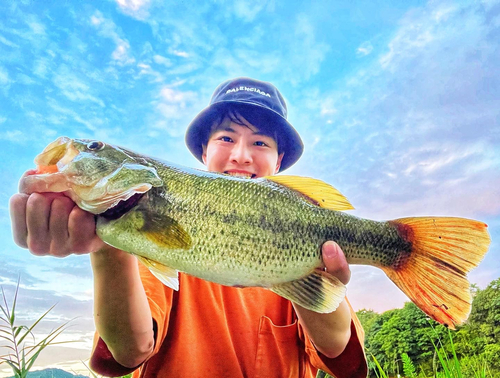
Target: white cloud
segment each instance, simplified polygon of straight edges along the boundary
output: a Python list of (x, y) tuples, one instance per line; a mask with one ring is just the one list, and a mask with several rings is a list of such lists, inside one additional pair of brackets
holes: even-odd
[[(19, 130), (15, 129), (17, 130), (8, 130), (0, 133), (0, 140), (6, 140), (10, 142), (17, 143), (21, 143), (25, 140), (25, 136), (23, 132)], [(2, 122), (0, 122), (0, 123), (4, 123)]]
[(136, 61), (135, 60), (132, 56), (131, 58), (128, 53), (130, 48), (128, 41), (124, 40), (119, 40), (116, 48), (113, 52), (111, 56), (112, 58), (118, 62), (118, 64), (123, 65), (127, 65), (132, 64)]
[(7, 46), (14, 48), (18, 48), (20, 47), (16, 44), (8, 40), (4, 37), (1, 34), (0, 37), (0, 43), (1, 43)]
[(443, 6), (433, 10), (432, 14), (434, 21), (435, 19), (438, 23), (439, 22), (443, 21), (444, 22), (448, 20), (448, 17), (452, 16), (453, 13), (457, 10), (457, 6), (449, 6), (445, 4)]
[(77, 74), (72, 72), (68, 67), (63, 65), (59, 69), (54, 75), (53, 82), (56, 87), (60, 89), (62, 94), (70, 100), (75, 102), (88, 101), (96, 104), (101, 107), (105, 106), (104, 102), (100, 99), (92, 94), (93, 90), (90, 84), (88, 84), (80, 78)]
[(120, 7), (123, 8), (129, 9), (133, 11), (137, 11), (142, 8), (149, 5), (150, 1), (151, 0), (116, 0)]
[(0, 84), (5, 85), (9, 84), (11, 81), (10, 77), (9, 79), (9, 74), (7, 70), (3, 67), (0, 66)]
[(150, 136), (154, 136), (157, 130), (167, 133), (170, 137), (177, 138), (181, 138), (184, 134), (186, 126), (197, 112), (203, 107), (200, 105), (198, 95), (196, 92), (180, 90), (176, 84), (180, 83), (175, 83), (167, 86), (163, 86), (160, 91), (157, 98), (153, 103), (156, 108), (157, 113), (150, 123), (150, 127), (148, 131)]
[(359, 57), (367, 56), (368, 55), (373, 51), (373, 47), (369, 41), (365, 41), (367, 42), (364, 42), (358, 47), (356, 51), (356, 55)]
[(116, 0), (120, 8), (124, 13), (133, 17), (141, 20), (146, 19), (149, 15), (148, 9), (150, 4), (150, 0)]
[(28, 25), (34, 34), (39, 35), (45, 35), (45, 26), (41, 23), (34, 20), (29, 20), (31, 21), (27, 21)]
[[(392, 64), (397, 64), (398, 60), (413, 57), (418, 54), (418, 51), (424, 48), (435, 39), (431, 30), (421, 30), (403, 29), (389, 45), (389, 52), (381, 57), (379, 61), (382, 67), (390, 69)], [(420, 29), (420, 25), (416, 25), (415, 28)]]
[(46, 78), (47, 73), (51, 67), (51, 63), (49, 59), (45, 57), (41, 57), (34, 62), (32, 72), (37, 76), (42, 78)]
[[(73, 121), (85, 126), (89, 130), (94, 132), (101, 131), (101, 127), (103, 120), (99, 118), (89, 118), (84, 116), (69, 108), (65, 108), (60, 105), (55, 101), (49, 98), (48, 104), (52, 110), (56, 112), (56, 115), (52, 115), (56, 121), (55, 123), (65, 122), (66, 124), (70, 121)], [(82, 99), (86, 99), (83, 96)], [(78, 130), (74, 130), (75, 133)]]
[(188, 91), (185, 92), (168, 87), (163, 87), (160, 92), (160, 101), (157, 106), (157, 108), (165, 119), (181, 119), (191, 112), (192, 105), (197, 99), (196, 93)]
[[(411, 161), (408, 167), (401, 171), (406, 175), (418, 174), (422, 176), (435, 174), (439, 171), (453, 165), (459, 164), (471, 156), (480, 154), (480, 151), (476, 151), (468, 147), (464, 150), (461, 145), (452, 145), (448, 147), (444, 144), (441, 143), (436, 145), (428, 144), (422, 149), (417, 147), (416, 150), (410, 150), (406, 156), (402, 156), (401, 158), (406, 161)], [(412, 156), (416, 156), (418, 155), (416, 163), (412, 157)]]
[(189, 56), (189, 54), (187, 52), (173, 49), (168, 51), (174, 55), (185, 58), (188, 58)]
[[(426, 51), (432, 53), (432, 47), (447, 43), (450, 39), (453, 40), (466, 29), (477, 26), (477, 22), (473, 7), (466, 4), (461, 8), (443, 3), (430, 2), (426, 7), (408, 12), (401, 22), (402, 27), (398, 31), (388, 46), (389, 52), (381, 56), (379, 61), (382, 67), (387, 69), (391, 69), (400, 62), (413, 58)], [(477, 28), (470, 37), (474, 38)]]
[(152, 77), (153, 78), (152, 82), (162, 82), (165, 80), (162, 74), (161, 74), (153, 69), (150, 65), (144, 63), (140, 63), (136, 66), (140, 69), (139, 74), (139, 76), (143, 76), (143, 75)]
[(232, 2), (233, 7), (234, 15), (239, 18), (246, 22), (250, 22), (254, 20), (260, 12), (267, 8), (266, 10), (274, 10), (274, 0), (236, 0)]
[[(287, 79), (291, 81), (295, 85), (304, 80), (308, 79), (319, 72), (321, 65), (326, 55), (330, 50), (330, 46), (317, 38), (314, 23), (306, 14), (298, 14), (294, 24), (294, 29), (287, 41), (289, 48), (284, 59), (287, 62), (285, 71), (287, 75)], [(276, 67), (276, 69), (281, 71), (283, 67)]]
[(334, 103), (334, 99), (330, 97), (323, 100), (320, 104), (320, 114), (323, 116), (331, 116), (337, 113), (339, 111), (335, 108)]
[(31, 85), (37, 82), (27, 75), (22, 73), (20, 73), (17, 75), (17, 79), (16, 81), (22, 84), (27, 85)]
[(241, 69), (244, 71), (249, 69), (253, 69), (257, 71), (261, 74), (266, 74), (275, 71), (277, 67), (279, 67), (281, 63), (280, 57), (272, 54), (265, 54), (265, 55), (254, 49), (235, 49), (234, 52), (234, 58), (238, 63), (236, 66), (244, 67)]
[(99, 34), (107, 38), (109, 38), (117, 45), (111, 55), (112, 59), (116, 61), (117, 64), (122, 65), (129, 65), (135, 63), (135, 58), (130, 55), (130, 46), (129, 42), (125, 39), (120, 37), (117, 27), (113, 21), (108, 19), (103, 16), (101, 12), (95, 11), (90, 19), (90, 23), (98, 30)]
[(154, 55), (153, 58), (154, 62), (161, 65), (168, 67), (172, 66), (172, 64), (171, 60), (167, 58), (160, 55)]
[(160, 92), (160, 96), (167, 102), (172, 103), (184, 103), (187, 101), (191, 101), (196, 98), (196, 94), (193, 92), (188, 91), (186, 92), (179, 91), (168, 87), (163, 87)]

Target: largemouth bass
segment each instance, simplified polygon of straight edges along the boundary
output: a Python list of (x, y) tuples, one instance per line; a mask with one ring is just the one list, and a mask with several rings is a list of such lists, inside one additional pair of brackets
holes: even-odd
[(252, 286), (264, 287), (306, 308), (322, 313), (333, 312), (344, 298), (346, 288), (339, 280), (322, 269), (321, 245), (328, 240), (335, 240), (345, 253), (348, 263), (372, 265), (382, 269), (395, 284), (419, 307), (432, 318), (452, 328), (466, 320), (471, 309), (471, 297), (466, 273), (478, 265), (488, 248), (490, 240), (485, 223), (468, 219), (445, 217), (414, 217), (382, 222), (358, 218), (341, 211), (353, 208), (345, 197), (330, 185), (315, 179), (293, 176), (276, 176), (254, 179), (236, 177), (186, 168), (167, 163), (98, 141), (72, 139), (61, 137), (47, 146), (36, 158), (37, 170), (20, 181), (20, 192), (64, 192), (81, 208), (97, 215), (96, 232), (102, 240), (112, 246), (135, 255), (166, 285), (178, 290), (178, 271), (224, 285), (243, 287)]

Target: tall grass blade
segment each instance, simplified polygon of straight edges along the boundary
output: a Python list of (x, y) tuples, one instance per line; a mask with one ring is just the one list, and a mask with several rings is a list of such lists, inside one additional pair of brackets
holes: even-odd
[(18, 340), (18, 344), (21, 344), (25, 338), (28, 334), (32, 334), (32, 330), (38, 325), (40, 321), (42, 321), (45, 316), (56, 306), (54, 305), (48, 309), (41, 317), (37, 319), (35, 323), (33, 324), (28, 328), (26, 333)]
[[(4, 355), (0, 357), (0, 365), (4, 363), (8, 364), (12, 369), (16, 378), (25, 378), (42, 351), (49, 345), (61, 344), (66, 342), (54, 342), (55, 338), (59, 336), (66, 328), (69, 321), (58, 327), (42, 340), (37, 343), (33, 330), (47, 315), (54, 307), (53, 306), (43, 314), (30, 326), (21, 325), (19, 326), (15, 325), (16, 318), (15, 314), (19, 289), (19, 279), (18, 281), (13, 301), (12, 308), (10, 310), (3, 287), (1, 287), (3, 298), (3, 304), (0, 304), (0, 308), (4, 316), (0, 315), (0, 320), (4, 321), (7, 325), (2, 325), (0, 329), (0, 338), (7, 341), (8, 345), (1, 345), (13, 352)], [(33, 345), (26, 345), (26, 339), (30, 334), (33, 338)]]
[(383, 369), (374, 355), (372, 355), (372, 357), (377, 367), (378, 371), (380, 374), (380, 376), (376, 373), (378, 377), (387, 378), (388, 378), (387, 374), (383, 371)]
[(10, 320), (10, 324), (12, 324), (13, 325), (15, 321), (15, 311), (17, 300), (19, 287), (20, 285), (20, 275), (18, 278), (17, 286), (16, 284), (16, 289), (13, 301), (12, 309), (10, 315), (11, 315)]

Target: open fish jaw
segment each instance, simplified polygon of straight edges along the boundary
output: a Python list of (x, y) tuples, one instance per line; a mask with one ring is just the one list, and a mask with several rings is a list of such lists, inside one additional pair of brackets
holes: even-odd
[(153, 168), (138, 164), (125, 152), (121, 150), (116, 161), (104, 158), (86, 147), (93, 141), (87, 140), (75, 140), (65, 137), (60, 137), (45, 148), (35, 159), (37, 166), (37, 171), (22, 178), (19, 187), (19, 192), (26, 193), (61, 192), (68, 196), (81, 208), (94, 214), (101, 214), (116, 206), (122, 201), (126, 201), (136, 194), (141, 194), (147, 192), (154, 186), (160, 186), (164, 184)]

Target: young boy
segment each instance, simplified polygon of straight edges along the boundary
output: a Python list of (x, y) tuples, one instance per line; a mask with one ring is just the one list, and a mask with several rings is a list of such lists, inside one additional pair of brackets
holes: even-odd
[[(163, 285), (130, 255), (106, 245), (96, 237), (93, 217), (77, 208), (68, 198), (54, 194), (34, 194), (29, 196), (15, 195), (11, 201), (14, 236), (18, 244), (31, 250), (33, 254), (64, 256), (69, 254), (90, 252), (95, 284), (95, 318), (98, 335), (92, 355), (91, 366), (99, 373), (111, 376), (123, 375), (135, 370), (135, 377), (315, 377), (318, 367), (338, 377), (365, 377), (367, 373), (362, 344), (363, 332), (356, 317), (346, 300), (332, 314), (317, 314), (261, 288), (240, 289), (218, 285), (180, 273), (180, 291), (175, 291)], [(289, 167), (299, 159), (303, 148), (299, 135), (286, 120), (286, 105), (278, 90), (270, 84), (246, 78), (239, 78), (222, 83), (216, 90), (209, 106), (196, 117), (187, 130), (186, 142), (190, 151), (212, 171), (251, 178), (272, 175)], [(349, 282), (350, 273), (342, 252), (336, 243), (328, 242), (322, 248), (325, 268), (345, 283)]]

